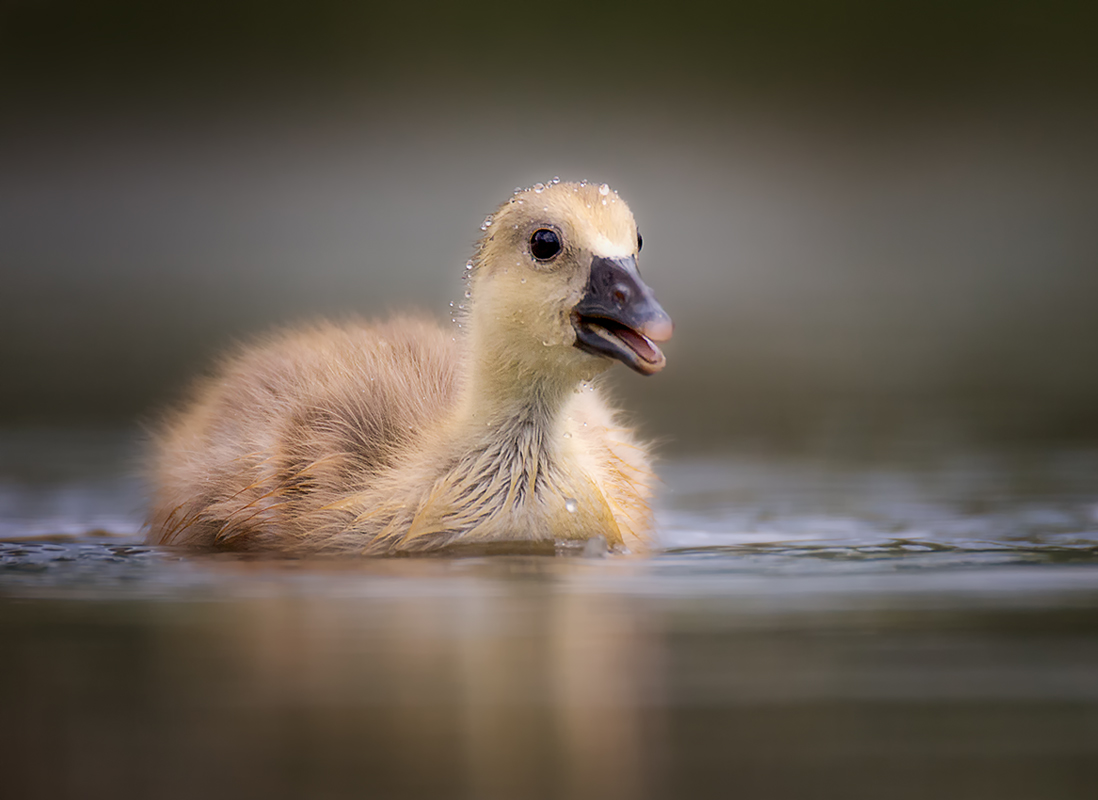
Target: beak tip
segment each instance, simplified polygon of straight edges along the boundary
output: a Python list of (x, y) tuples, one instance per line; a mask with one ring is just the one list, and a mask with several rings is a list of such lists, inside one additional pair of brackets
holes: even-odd
[(664, 342), (671, 339), (673, 332), (673, 322), (665, 313), (645, 324), (642, 332), (645, 336), (655, 342)]

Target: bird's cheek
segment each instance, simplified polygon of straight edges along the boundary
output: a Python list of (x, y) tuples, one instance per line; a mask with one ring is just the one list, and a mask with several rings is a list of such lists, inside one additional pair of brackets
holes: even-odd
[(552, 315), (546, 318), (539, 333), (541, 344), (546, 347), (573, 347), (575, 340), (575, 333), (570, 321), (567, 311)]

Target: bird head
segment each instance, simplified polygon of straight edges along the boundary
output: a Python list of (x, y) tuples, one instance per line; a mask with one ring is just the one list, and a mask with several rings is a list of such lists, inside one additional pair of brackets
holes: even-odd
[(673, 324), (639, 274), (637, 262), (642, 242), (632, 214), (625, 202), (606, 184), (553, 182), (517, 192), (485, 221), (470, 274), (470, 314), (474, 335), (495, 337), (510, 360), (541, 369), (549, 362), (558, 370), (581, 376), (591, 376), (618, 360), (644, 376), (660, 372), (666, 361), (659, 344), (670, 339)]

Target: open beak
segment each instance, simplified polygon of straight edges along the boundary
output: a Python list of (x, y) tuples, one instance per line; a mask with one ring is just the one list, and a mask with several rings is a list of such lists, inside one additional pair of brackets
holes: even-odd
[(577, 338), (575, 346), (587, 352), (620, 360), (642, 375), (652, 375), (664, 367), (666, 360), (657, 343), (669, 340), (673, 329), (672, 321), (656, 300), (652, 291), (641, 279), (633, 256), (622, 258), (595, 257), (592, 262), (589, 281), (584, 296), (570, 314)]

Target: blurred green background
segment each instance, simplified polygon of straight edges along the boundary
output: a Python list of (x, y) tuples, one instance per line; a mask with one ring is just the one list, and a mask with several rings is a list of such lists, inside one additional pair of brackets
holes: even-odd
[(644, 4), (132, 2), (16, 0), (0, 9), (0, 370), (0, 424), (116, 423), (149, 417), (229, 342), (296, 320), (418, 307), (444, 319), (481, 219), (514, 188), (554, 176), (608, 181), (631, 203), (645, 237), (644, 272), (678, 325), (666, 372), (650, 381), (618, 374), (623, 399), (654, 435), (683, 447), (753, 443), (869, 449), (895, 438), (1016, 441), (1098, 439), (1098, 200), (1098, 89), (1097, 6), (1062, 2), (779, 2)]

